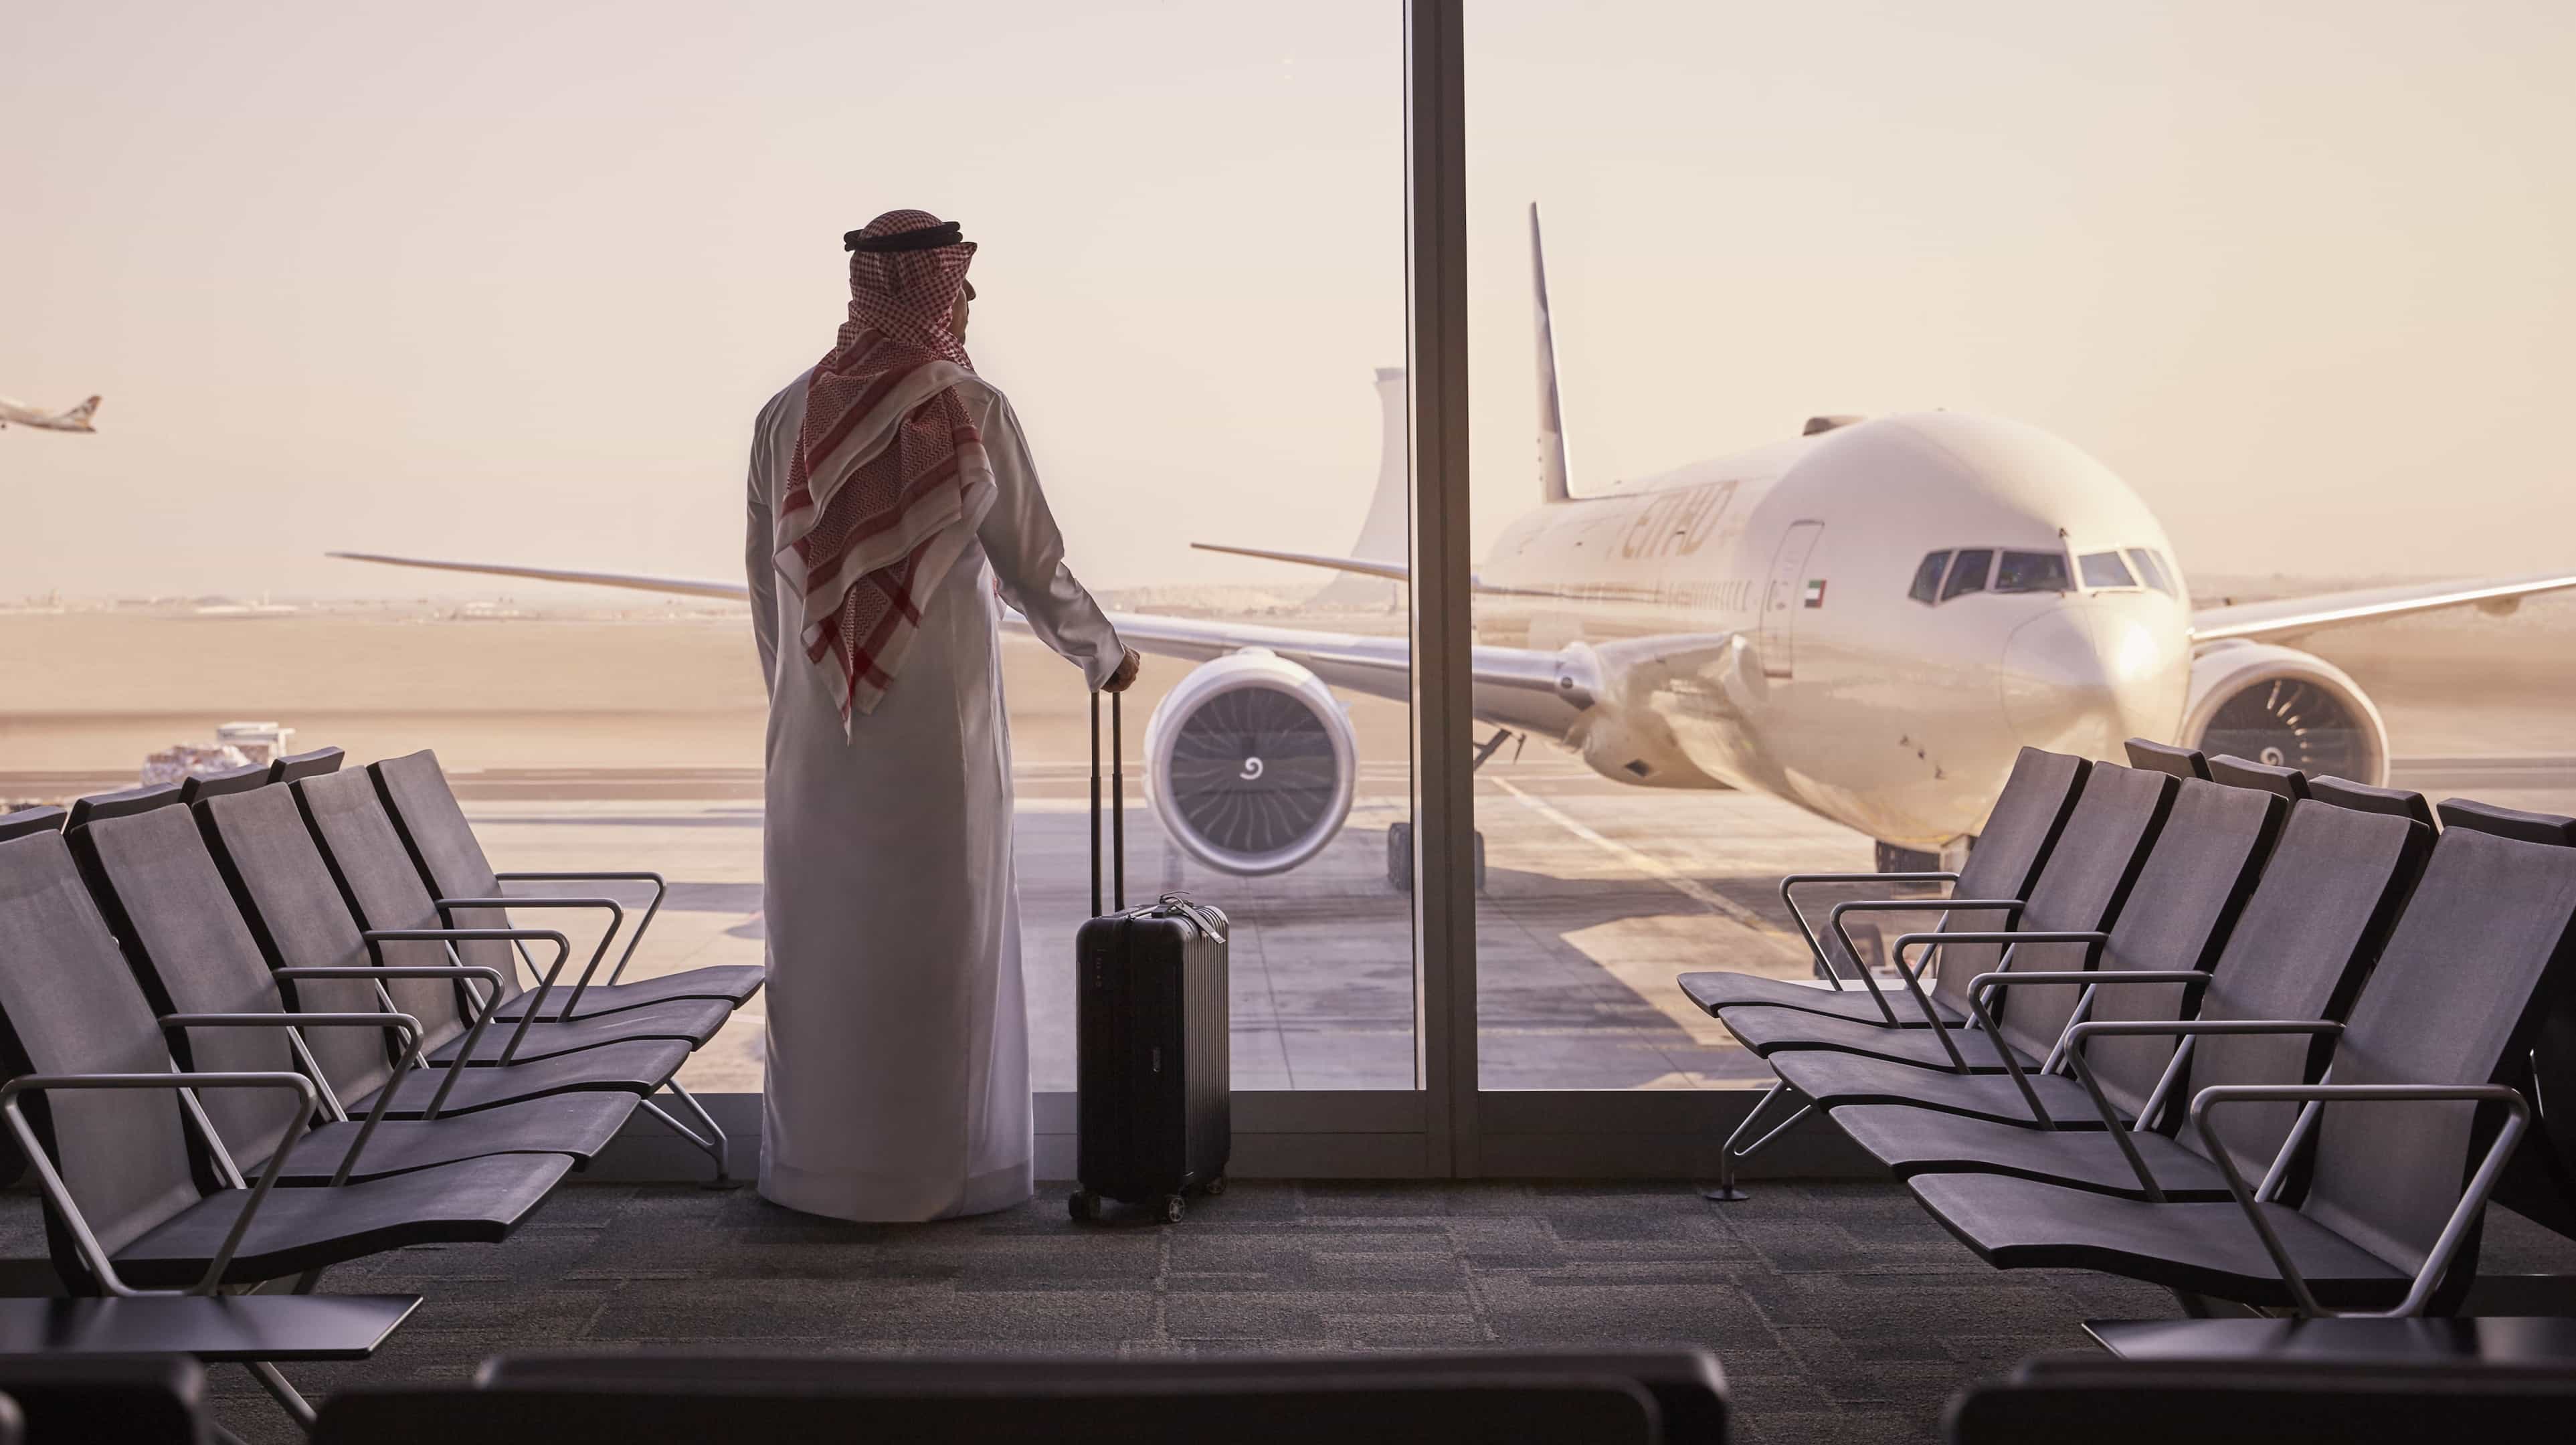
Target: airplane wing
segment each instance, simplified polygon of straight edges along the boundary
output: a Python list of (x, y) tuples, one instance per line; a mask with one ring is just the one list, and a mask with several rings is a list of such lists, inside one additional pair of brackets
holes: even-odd
[[(1357, 574), (1401, 582), (1409, 580), (1409, 568), (1406, 563), (1208, 543), (1191, 543), (1193, 549)], [(1552, 589), (1515, 587), (1489, 583), (1470, 575), (1470, 591), (1483, 595), (1507, 595), (1563, 598), (1566, 594)]]
[[(1199, 662), (1249, 647), (1264, 648), (1309, 668), (1331, 687), (1404, 702), (1410, 695), (1409, 639), (1400, 635), (1339, 634), (1291, 628), (1114, 612), (1107, 614), (1123, 640), (1143, 653)], [(1472, 651), (1474, 708), (1479, 719), (1559, 739), (1598, 690), (1588, 662), (1573, 653), (1477, 645)], [(743, 583), (402, 557), (383, 554), (334, 551), (327, 556), (371, 563), (747, 602), (749, 588)], [(1005, 613), (1009, 625), (1026, 626), (1016, 613)]]
[(525, 578), (535, 580), (620, 588), (672, 595), (708, 597), (747, 602), (749, 595), (746, 584), (561, 569), (412, 558), (360, 552), (331, 551), (325, 556), (385, 565)]
[(2201, 609), (2193, 616), (2193, 639), (2198, 642), (2232, 639), (2276, 638), (2470, 604), (2500, 615), (2512, 611), (2523, 597), (2576, 587), (2576, 571), (2558, 571), (2509, 578), (2459, 581), (2365, 589)]

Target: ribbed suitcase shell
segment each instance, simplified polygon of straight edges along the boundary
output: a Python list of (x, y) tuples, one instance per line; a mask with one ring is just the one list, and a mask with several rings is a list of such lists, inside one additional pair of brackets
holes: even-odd
[[(1158, 1205), (1221, 1183), (1230, 1153), (1230, 1034), (1228, 921), (1220, 909), (1194, 901), (1126, 909), (1124, 892), (1123, 767), (1112, 761), (1116, 910), (1082, 923), (1076, 938), (1078, 1189), (1124, 1203)], [(1094, 911), (1101, 909), (1099, 694), (1092, 697), (1092, 878)], [(1119, 758), (1119, 699), (1112, 693), (1111, 758)], [(1079, 1193), (1073, 1206), (1078, 1217), (1087, 1211)]]
[(1223, 1176), (1230, 1150), (1230, 1054), (1227, 945), (1183, 916), (1140, 916), (1131, 912), (1088, 920), (1077, 932), (1077, 989), (1079, 1177), (1082, 1188), (1125, 1203), (1151, 1203), (1196, 1190)]

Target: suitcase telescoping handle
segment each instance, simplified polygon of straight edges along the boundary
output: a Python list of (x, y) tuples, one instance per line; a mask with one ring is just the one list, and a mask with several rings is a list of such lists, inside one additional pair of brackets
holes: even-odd
[[(1123, 804), (1123, 720), (1120, 694), (1110, 693), (1111, 854), (1115, 909), (1125, 911)], [(1091, 869), (1091, 912), (1094, 917), (1103, 916), (1101, 827), (1102, 781), (1100, 721), (1100, 691), (1091, 693), (1090, 861)]]

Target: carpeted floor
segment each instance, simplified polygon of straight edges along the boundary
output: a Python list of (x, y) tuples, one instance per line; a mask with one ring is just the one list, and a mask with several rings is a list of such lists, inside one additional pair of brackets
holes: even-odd
[[(2078, 1323), (2088, 1317), (2171, 1317), (2172, 1298), (2150, 1287), (2083, 1273), (1997, 1272), (1976, 1261), (1892, 1184), (1756, 1184), (1751, 1202), (1718, 1207), (1686, 1184), (1270, 1183), (1245, 1181), (1171, 1228), (1137, 1218), (1081, 1227), (1067, 1221), (1058, 1189), (1004, 1215), (925, 1226), (845, 1226), (790, 1213), (741, 1190), (594, 1185), (565, 1188), (507, 1245), (415, 1249), (332, 1270), (326, 1291), (423, 1293), (428, 1300), (374, 1361), (289, 1372), (315, 1398), (351, 1382), (463, 1378), (486, 1356), (515, 1349), (715, 1345), (874, 1353), (1090, 1353), (1164, 1356), (1625, 1342), (1704, 1346), (1721, 1358), (1748, 1442), (1920, 1441), (1935, 1438), (1943, 1400), (1963, 1385), (2034, 1353), (2088, 1348)], [(283, 1419), (238, 1369), (214, 1372), (224, 1421), (257, 1441), (292, 1439)], [(2508, 1215), (2490, 1229), (2489, 1260), (2565, 1254), (2559, 1241)], [(14, 1197), (6, 1234), (33, 1255), (43, 1251), (32, 1198)]]

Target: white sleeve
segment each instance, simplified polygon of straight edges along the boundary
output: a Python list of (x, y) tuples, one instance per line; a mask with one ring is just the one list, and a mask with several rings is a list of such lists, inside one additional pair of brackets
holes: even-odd
[(1006, 399), (986, 388), (974, 388), (982, 394), (980, 429), (998, 487), (994, 503), (979, 527), (979, 539), (996, 574), (1003, 599), (1026, 617), (1034, 634), (1049, 647), (1081, 668), (1091, 689), (1100, 689), (1123, 661), (1123, 644), (1093, 598), (1064, 564), (1064, 542), (1039, 483), (1018, 418)]
[(757, 417), (748, 466), (745, 560), (748, 595), (764, 687), (774, 693), (779, 624), (776, 595), (775, 533), (770, 488), (776, 474), (772, 419), (773, 400)]

